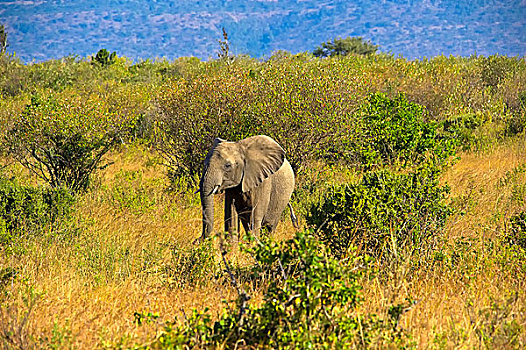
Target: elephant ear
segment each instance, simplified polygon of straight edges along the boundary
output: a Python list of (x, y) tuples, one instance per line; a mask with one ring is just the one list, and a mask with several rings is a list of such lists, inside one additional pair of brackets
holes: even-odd
[(239, 142), (244, 151), (245, 157), (245, 165), (242, 183), (242, 191), (247, 192), (258, 186), (265, 179), (277, 171), (283, 164), (285, 157), (285, 153), (281, 146), (271, 138), (263, 135), (250, 137)]

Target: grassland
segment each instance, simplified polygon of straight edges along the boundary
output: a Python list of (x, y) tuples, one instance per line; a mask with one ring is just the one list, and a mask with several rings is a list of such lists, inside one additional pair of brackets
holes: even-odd
[[(160, 152), (150, 125), (156, 125), (155, 98), (149, 97), (159, 91), (165, 98), (175, 82), (192, 81), (199, 73), (220, 80), (232, 73), (232, 67), (214, 67), (219, 63), (186, 61), (147, 63), (137, 67), (123, 61), (109, 68), (93, 68), (86, 62), (51, 62), (31, 67), (3, 66), (12, 78), (4, 80), (0, 117), (5, 134), (15, 123), (33, 94), (67, 93), (89, 80), (88, 91), (110, 82), (119, 86), (136, 86), (139, 97), (127, 106), (138, 110), (152, 122), (140, 124), (142, 129), (104, 155), (104, 162), (111, 164), (93, 174), (87, 191), (76, 195), (71, 215), (30, 231), (18, 230), (0, 245), (0, 344), (6, 348), (130, 348), (152, 344), (163, 331), (166, 322), (182, 323), (194, 307), (199, 310), (208, 308), (213, 317), (219, 317), (227, 301), (237, 298), (236, 290), (230, 283), (220, 253), (220, 238), (214, 238), (208, 247), (195, 243), (201, 232), (201, 211), (199, 199), (192, 186), (174, 181), (173, 166), (166, 167), (167, 155)], [(526, 247), (509, 243), (510, 217), (526, 210), (526, 142), (523, 125), (526, 108), (520, 98), (524, 92), (525, 59), (483, 58), (438, 58), (431, 63), (403, 61), (387, 58), (369, 61), (358, 58), (336, 62), (353, 97), (363, 98), (373, 91), (407, 91), (408, 98), (427, 107), (433, 120), (450, 120), (470, 113), (484, 122), (465, 133), (457, 152), (458, 160), (441, 172), (440, 182), (451, 186), (447, 202), (454, 210), (432, 249), (432, 259), (417, 267), (410, 259), (395, 263), (373, 261), (360, 279), (363, 301), (353, 312), (388, 319), (391, 305), (404, 305), (397, 328), (406, 334), (405, 346), (430, 349), (464, 348), (517, 349), (526, 347)], [(354, 181), (364, 170), (344, 163), (307, 159), (300, 165), (299, 185)], [(19, 163), (4, 143), (0, 175), (34, 187), (47, 185)], [(265, 281), (257, 282), (239, 279), (255, 304), (261, 302), (265, 291)], [(252, 266), (254, 261), (234, 244), (226, 257), (234, 267)], [(272, 238), (279, 241), (294, 237), (295, 231), (289, 219), (284, 219)], [(390, 343), (380, 335), (367, 346), (398, 348), (401, 344)], [(299, 192), (292, 203), (301, 214), (310, 203)], [(251, 72), (261, 68), (261, 63), (237, 62), (239, 71)], [(224, 88), (232, 94), (240, 87), (229, 79)], [(293, 65), (308, 65), (311, 59), (300, 58)], [(343, 106), (340, 110), (355, 111), (355, 104)], [(216, 222), (221, 222), (222, 210), (216, 210)], [(279, 114), (279, 110), (266, 109), (269, 115)], [(39, 80), (34, 77), (43, 72), (50, 73)], [(221, 199), (218, 195), (215, 208), (221, 208)], [(490, 75), (485, 64), (495, 71)], [(303, 215), (299, 222), (306, 227)], [(351, 75), (361, 79), (348, 80)]]

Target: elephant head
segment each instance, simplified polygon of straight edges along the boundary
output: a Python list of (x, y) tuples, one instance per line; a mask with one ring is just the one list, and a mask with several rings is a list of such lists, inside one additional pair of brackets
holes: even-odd
[(203, 222), (202, 237), (207, 237), (212, 232), (214, 221), (213, 216), (214, 210), (213, 195), (222, 192), (227, 189), (240, 186), (241, 192), (249, 192), (278, 170), (283, 164), (285, 157), (285, 153), (281, 146), (268, 136), (259, 135), (236, 142), (229, 142), (218, 138), (214, 140), (213, 146), (205, 158), (204, 167), (199, 189), (202, 204)]

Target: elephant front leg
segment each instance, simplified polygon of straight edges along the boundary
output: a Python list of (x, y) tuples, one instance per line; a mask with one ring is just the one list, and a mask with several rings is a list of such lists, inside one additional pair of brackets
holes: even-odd
[(268, 210), (269, 203), (269, 199), (265, 196), (259, 196), (259, 199), (256, 195), (256, 200), (251, 200), (254, 204), (251, 212), (250, 221), (250, 227), (253, 234), (258, 235), (261, 233), (263, 221), (264, 217)]
[(225, 232), (228, 232), (232, 237), (238, 234), (238, 215), (235, 206), (235, 199), (231, 191), (226, 190), (225, 193), (225, 208), (224, 217), (225, 223), (224, 228), (225, 226)]

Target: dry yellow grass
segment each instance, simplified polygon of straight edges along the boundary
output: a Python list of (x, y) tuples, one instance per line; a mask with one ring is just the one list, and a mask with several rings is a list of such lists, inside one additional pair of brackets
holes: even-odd
[[(162, 269), (171, 263), (173, 247), (190, 247), (200, 234), (200, 209), (197, 195), (178, 196), (163, 190), (166, 185), (163, 169), (148, 151), (132, 146), (108, 157), (115, 163), (102, 173), (94, 190), (82, 198), (76, 207), (75, 218), (80, 233), (72, 239), (44, 238), (26, 242), (25, 252), (16, 255), (0, 251), (0, 268), (11, 267), (18, 271), (18, 277), (4, 288), (4, 299), (12, 308), (4, 308), (0, 324), (5, 330), (11, 324), (19, 324), (28, 308), (28, 287), (39, 295), (24, 327), (20, 332), (25, 337), (12, 341), (40, 346), (52, 343), (58, 347), (86, 349), (110, 347), (128, 347), (149, 342), (162, 330), (164, 321), (180, 318), (193, 308), (202, 309), (209, 307), (214, 315), (221, 311), (223, 299), (232, 299), (236, 293), (229, 285), (212, 279), (202, 286), (180, 288), (170, 283)], [(519, 325), (517, 344), (526, 344), (526, 303), (525, 268), (510, 270), (490, 257), (484, 259), (470, 262), (471, 268), (453, 270), (445, 268), (413, 271), (403, 266), (387, 274), (389, 278), (376, 277), (363, 281), (364, 304), (359, 309), (385, 316), (388, 307), (408, 297), (420, 301), (402, 316), (400, 326), (411, 333), (418, 348), (478, 348), (486, 346), (481, 339), (481, 331), (487, 332), (513, 320)], [(526, 163), (526, 141), (516, 140), (484, 153), (467, 153), (442, 177), (451, 187), (451, 198), (462, 198), (466, 213), (452, 218), (447, 229), (447, 240), (453, 244), (460, 237), (480, 238), (482, 234), (492, 239), (498, 234), (504, 218), (521, 209), (521, 203), (511, 200), (511, 186), (498, 186), (499, 181), (517, 166)], [(144, 198), (155, 201), (148, 209), (142, 210), (115, 198), (115, 193), (125, 193), (140, 187)], [(159, 314), (159, 318), (139, 326), (134, 322), (134, 312)], [(291, 236), (294, 231), (288, 219), (275, 234), (278, 240)], [(498, 329), (493, 335), (496, 347), (515, 348)], [(232, 260), (242, 264), (247, 262), (242, 255), (233, 253)], [(492, 306), (503, 310), (485, 316), (483, 312)], [(474, 240), (479, 252), (485, 255), (481, 240)], [(221, 210), (216, 210), (216, 222), (221, 222)], [(217, 208), (222, 207), (218, 199)]]

